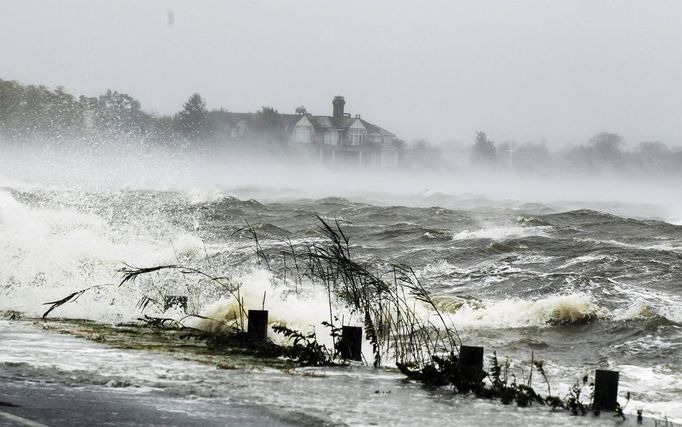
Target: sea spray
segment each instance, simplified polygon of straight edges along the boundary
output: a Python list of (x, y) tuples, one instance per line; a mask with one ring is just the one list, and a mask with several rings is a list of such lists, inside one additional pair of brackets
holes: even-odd
[[(47, 308), (41, 304), (95, 283), (117, 283), (115, 273), (125, 262), (138, 267), (183, 261), (248, 284), (251, 274), (263, 282), (253, 298), (260, 307), (263, 289), (270, 281), (253, 263), (253, 243), (237, 231), (249, 224), (270, 224), (289, 231), (295, 247), (315, 238), (315, 213), (323, 213), (326, 218), (344, 217), (356, 257), (369, 261), (378, 257), (411, 265), (435, 295), (455, 295), (468, 301), (448, 317), (465, 331), (472, 344), (486, 344), (492, 335), (498, 348), (519, 350), (509, 353), (522, 361), (529, 343), (545, 348), (541, 353), (552, 355), (546, 364), (551, 381), (569, 385), (587, 366), (605, 360), (613, 368), (619, 364), (644, 367), (670, 365), (659, 373), (675, 383), (682, 375), (671, 361), (680, 352), (678, 303), (679, 251), (644, 249), (663, 244), (672, 248), (680, 247), (680, 228), (668, 224), (627, 220), (577, 212), (562, 212), (561, 217), (527, 212), (555, 228), (545, 238), (519, 237), (503, 251), (486, 251), (490, 239), (440, 240), (414, 240), (389, 237), (402, 233), (390, 228), (408, 219), (414, 230), (452, 230), (452, 234), (485, 227), (498, 228), (515, 224), (519, 206), (512, 213), (489, 202), (485, 210), (461, 209), (457, 211), (361, 205), (351, 200), (340, 202), (289, 199), (260, 207), (228, 197), (199, 197), (193, 201), (183, 192), (117, 190), (94, 193), (71, 189), (21, 186), (2, 190), (2, 226), (9, 223), (8, 208), (14, 210), (12, 229), (2, 228), (0, 306), (38, 316)], [(97, 294), (85, 295), (74, 304), (64, 305), (50, 315), (89, 318), (104, 322), (132, 321), (142, 314), (135, 307), (142, 289), (103, 289)], [(679, 390), (664, 387), (660, 392), (648, 386), (645, 378), (638, 382), (625, 375), (639, 390), (635, 400), (662, 413), (680, 417), (677, 407), (659, 403), (679, 401)], [(308, 325), (317, 325), (320, 318), (327, 318), (327, 306), (314, 297), (291, 304), (292, 314), (307, 317), (306, 311), (295, 307), (315, 308)], [(188, 278), (159, 274), (149, 283), (139, 284), (146, 290), (157, 284), (179, 293), (189, 282)], [(195, 312), (207, 312), (207, 301), (215, 301), (208, 290), (190, 297), (190, 308)], [(578, 328), (557, 326), (547, 321), (579, 318), (594, 312), (597, 318)], [(283, 250), (288, 244), (270, 237), (262, 241), (266, 249)], [(278, 291), (288, 298), (285, 288), (267, 290), (266, 304), (274, 303)], [(570, 299), (580, 296), (560, 309), (546, 301), (558, 297)], [(21, 239), (30, 240), (31, 233), (47, 237), (43, 243), (26, 245)], [(569, 339), (583, 344), (565, 355), (563, 344), (572, 345)], [(610, 349), (603, 342), (629, 344), (622, 348)], [(441, 271), (426, 272), (426, 265), (443, 266)], [(24, 255), (31, 263), (20, 264)]]
[[(305, 287), (305, 291), (295, 292), (280, 283), (279, 287), (273, 279), (272, 273), (262, 268), (254, 267), (247, 272), (239, 276), (237, 280), (241, 284), (240, 295), (243, 299), (244, 310), (265, 308), (269, 313), (268, 322), (270, 326), (281, 325), (306, 333), (317, 331), (317, 342), (332, 347), (333, 343), (328, 329), (324, 328), (322, 323), (333, 321), (329, 318), (328, 297), (324, 289), (311, 286)], [(229, 322), (239, 318), (239, 305), (234, 298), (223, 298), (218, 301), (205, 303), (200, 309), (198, 314), (209, 319), (195, 319), (189, 324), (204, 329), (212, 329), (224, 322)], [(350, 322), (354, 316), (346, 309), (337, 305), (334, 309), (338, 314)], [(269, 338), (278, 343), (285, 343), (283, 337), (270, 331)]]
[[(40, 315), (41, 302), (51, 301), (88, 286), (101, 285), (113, 285), (116, 281), (113, 273), (125, 263), (160, 264), (179, 259), (201, 259), (205, 257), (205, 244), (197, 237), (187, 232), (180, 230), (167, 241), (158, 241), (150, 235), (122, 235), (98, 215), (69, 208), (42, 208), (29, 206), (21, 202), (8, 192), (0, 189), (0, 263), (3, 267), (0, 271), (0, 310), (18, 310), (34, 316)], [(83, 296), (82, 304), (65, 307), (61, 314), (65, 316), (117, 321), (134, 319), (135, 313), (126, 309), (127, 304), (112, 304), (116, 300), (126, 297), (126, 292), (114, 291), (114, 286), (103, 286), (98, 292)], [(172, 282), (166, 284), (169, 289), (173, 287)]]

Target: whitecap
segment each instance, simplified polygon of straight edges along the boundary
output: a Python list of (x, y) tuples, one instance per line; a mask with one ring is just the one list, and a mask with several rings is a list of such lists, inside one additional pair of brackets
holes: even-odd
[(227, 197), (224, 192), (219, 189), (215, 188), (211, 188), (205, 189), (194, 188), (186, 191), (185, 195), (189, 203), (194, 204), (212, 203), (223, 199)]
[(460, 240), (487, 239), (497, 241), (503, 241), (508, 239), (517, 238), (531, 237), (535, 236), (540, 237), (548, 237), (552, 227), (550, 226), (527, 227), (519, 226), (493, 226), (495, 227), (482, 228), (478, 230), (463, 230), (453, 235), (453, 240), (457, 241)]
[(595, 303), (591, 295), (580, 293), (564, 295), (555, 295), (533, 300), (527, 300), (516, 298), (499, 301), (479, 303), (472, 303), (468, 302), (457, 309), (451, 316), (453, 323), (459, 327), (480, 328), (511, 328), (534, 327), (545, 327), (555, 324), (585, 322), (604, 315), (605, 311)]

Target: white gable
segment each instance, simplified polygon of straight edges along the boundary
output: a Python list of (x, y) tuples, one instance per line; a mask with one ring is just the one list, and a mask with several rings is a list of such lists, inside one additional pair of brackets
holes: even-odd
[(308, 144), (314, 142), (314, 136), (315, 132), (311, 122), (305, 115), (297, 122), (295, 126), (291, 137), (294, 142)]
[(350, 129), (359, 129), (366, 130), (365, 126), (362, 123), (360, 119), (356, 119), (349, 128)]
[(309, 119), (305, 116), (303, 116), (296, 124), (295, 126), (311, 126), (312, 128), (312, 124)]

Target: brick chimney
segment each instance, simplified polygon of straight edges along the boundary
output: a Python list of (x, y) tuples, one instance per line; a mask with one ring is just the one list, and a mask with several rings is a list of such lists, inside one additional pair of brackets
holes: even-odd
[(335, 96), (332, 102), (333, 106), (333, 116), (336, 117), (343, 117), (344, 115), (344, 111), (345, 101), (343, 96)]

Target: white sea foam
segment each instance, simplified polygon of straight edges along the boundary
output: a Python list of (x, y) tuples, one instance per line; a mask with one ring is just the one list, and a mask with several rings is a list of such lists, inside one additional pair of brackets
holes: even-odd
[(636, 244), (623, 242), (615, 240), (604, 240), (588, 238), (575, 238), (576, 241), (611, 245), (629, 249), (648, 251), (667, 251), (671, 252), (682, 253), (682, 247), (678, 244), (672, 243), (648, 245)]
[(453, 322), (459, 327), (476, 328), (509, 328), (532, 327), (545, 327), (553, 323), (569, 323), (578, 322), (603, 315), (605, 311), (598, 306), (590, 295), (577, 293), (566, 295), (555, 295), (535, 300), (526, 300), (515, 298), (499, 301), (478, 303), (466, 303), (457, 308), (455, 312), (450, 314)]
[[(308, 332), (321, 327), (322, 321), (330, 321), (329, 306), (326, 290), (320, 287), (310, 286), (302, 287), (300, 292), (292, 291), (293, 285), (275, 282), (270, 272), (260, 268), (254, 267), (240, 275), (236, 280), (240, 284), (239, 295), (243, 300), (244, 310), (264, 308), (269, 311), (269, 324), (284, 324), (290, 328)], [(200, 310), (203, 316), (222, 321), (234, 318), (239, 315), (239, 307), (235, 298), (228, 297), (207, 304)], [(342, 309), (337, 306), (333, 307), (335, 315), (349, 315)]]
[(455, 273), (465, 274), (468, 270), (451, 263), (446, 260), (442, 259), (432, 263), (428, 264), (422, 269), (421, 274), (428, 276), (435, 275), (445, 275)]
[(210, 203), (218, 201), (228, 196), (221, 190), (216, 188), (203, 189), (199, 188), (193, 188), (185, 192), (187, 198), (190, 203), (193, 204)]
[(557, 268), (562, 269), (569, 267), (580, 264), (583, 264), (600, 261), (604, 261), (604, 260), (613, 262), (617, 261), (617, 257), (609, 255), (593, 255), (585, 255), (572, 258), (566, 261), (566, 262)]
[[(140, 317), (135, 304), (142, 294), (132, 285), (121, 288), (115, 286), (120, 278), (113, 275), (125, 263), (136, 266), (150, 266), (174, 263), (179, 259), (205, 262), (205, 257), (223, 253), (229, 248), (227, 243), (208, 247), (194, 234), (179, 231), (169, 242), (160, 242), (152, 236), (122, 236), (101, 218), (93, 214), (67, 209), (34, 208), (24, 205), (5, 191), (0, 191), (0, 266), (0, 310), (16, 310), (31, 316), (40, 316), (47, 308), (41, 303), (58, 300), (71, 293), (91, 285), (113, 284), (84, 294), (78, 301), (59, 307), (52, 315), (92, 319), (102, 321), (127, 321)], [(246, 308), (261, 308), (265, 292), (265, 306), (270, 312), (271, 322), (286, 322), (290, 327), (305, 331), (322, 327), (321, 322), (329, 319), (329, 306), (323, 293), (311, 288), (300, 294), (290, 294), (282, 287), (274, 286), (270, 273), (248, 265), (232, 274), (232, 282), (241, 284), (240, 293)], [(234, 298), (225, 297), (216, 301), (216, 295), (207, 288), (190, 297), (191, 308), (213, 318), (224, 319), (236, 310)], [(187, 285), (196, 278), (170, 272), (156, 283), (169, 293), (184, 294), (188, 292)], [(349, 314), (335, 306), (335, 315), (345, 316), (347, 325), (355, 320)]]
[[(45, 308), (41, 303), (60, 299), (72, 292), (89, 286), (106, 284), (114, 282), (113, 273), (125, 263), (144, 266), (168, 263), (183, 255), (196, 254), (203, 256), (203, 245), (201, 240), (179, 229), (169, 242), (159, 242), (150, 236), (120, 236), (101, 218), (93, 214), (69, 209), (57, 209), (35, 208), (22, 204), (5, 191), (0, 191), (0, 266), (0, 282), (3, 286), (0, 290), (0, 310), (19, 310), (31, 315), (40, 315)], [(125, 293), (109, 294), (105, 288), (96, 293), (82, 297), (85, 303), (66, 306), (60, 311), (62, 315), (91, 318), (101, 320), (131, 317), (137, 315), (124, 308), (126, 304), (111, 304), (112, 299), (125, 297)]]
[(453, 240), (488, 239), (496, 241), (503, 241), (508, 239), (538, 236), (541, 237), (548, 237), (551, 230), (551, 226), (547, 226), (527, 227), (515, 225), (508, 226), (493, 226), (471, 231), (469, 230), (464, 230), (457, 233), (453, 236)]
[(582, 293), (574, 293), (564, 295), (554, 295), (532, 300), (514, 298), (498, 301), (485, 301), (466, 299), (455, 297), (441, 297), (435, 298), (438, 308), (448, 314), (455, 325), (464, 328), (501, 328), (548, 327), (558, 324), (578, 323), (597, 319), (609, 321), (625, 321), (663, 317), (674, 322), (681, 322), (682, 310), (676, 305), (652, 305), (641, 298), (621, 308), (609, 309), (600, 306), (590, 294)]
[(626, 320), (638, 318), (647, 318), (656, 316), (660, 316), (677, 323), (682, 323), (682, 299), (678, 296), (666, 292), (660, 291), (636, 284), (635, 285), (621, 282), (612, 278), (608, 278), (609, 282), (613, 285), (615, 291), (623, 295), (627, 296), (632, 303), (626, 307), (614, 310), (611, 317), (615, 320)]
[[(682, 400), (674, 398), (682, 393), (679, 372), (673, 372), (669, 365), (658, 365), (646, 367), (631, 365), (618, 365), (621, 377), (619, 387), (623, 390), (634, 391), (633, 395), (628, 406), (634, 410), (642, 408), (646, 414), (652, 414), (659, 418), (667, 418), (676, 424), (682, 422)], [(646, 394), (637, 393), (638, 390), (647, 390)]]
[(655, 308), (648, 302), (642, 299), (638, 299), (631, 304), (623, 308), (613, 310), (611, 313), (612, 320), (619, 321), (638, 319), (647, 319), (655, 317), (658, 315)]

